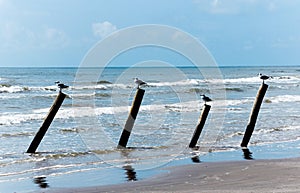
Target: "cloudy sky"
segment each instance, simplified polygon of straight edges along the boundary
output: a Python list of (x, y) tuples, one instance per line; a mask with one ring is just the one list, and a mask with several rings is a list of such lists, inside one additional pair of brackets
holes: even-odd
[(132, 26), (147, 24), (161, 24), (176, 27), (192, 35), (205, 45), (214, 57), (219, 65), (300, 65), (300, 59), (300, 0), (108, 0), (71, 0), (25, 0), (0, 0), (0, 67), (5, 66), (11, 67), (16, 66), (29, 66), (48, 67), (52, 66), (67, 67), (77, 67), (90, 49), (109, 34), (118, 30)]

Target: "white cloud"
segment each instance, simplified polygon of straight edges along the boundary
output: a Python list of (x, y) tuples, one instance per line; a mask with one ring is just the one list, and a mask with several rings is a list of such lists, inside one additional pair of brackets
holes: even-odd
[(13, 5), (12, 2), (13, 1), (5, 0), (0, 0), (0, 20), (6, 19), (6, 14), (15, 14), (15, 10)]
[(46, 48), (62, 48), (68, 45), (69, 41), (69, 39), (66, 33), (62, 30), (54, 28), (46, 27), (43, 32), (42, 37), (40, 40), (41, 41), (41, 45)]
[(297, 47), (300, 43), (300, 36), (298, 35), (294, 36), (292, 35), (288, 36), (282, 37), (279, 37), (272, 39), (271, 46), (273, 48), (284, 48), (286, 49), (292, 47)]
[(109, 22), (107, 21), (100, 23), (93, 23), (92, 26), (93, 33), (95, 37), (99, 38), (103, 38), (115, 31), (117, 30), (117, 27)]
[(0, 48), (16, 50), (30, 49), (34, 48), (41, 49), (39, 48), (46, 49), (57, 49), (65, 47), (69, 43), (69, 39), (65, 32), (59, 29), (46, 27), (38, 29), (34, 31), (25, 26), (22, 25), (15, 22), (5, 22), (0, 30), (0, 39), (1, 43)]
[(210, 5), (210, 12), (216, 14), (233, 14), (238, 12), (238, 5), (234, 3), (226, 2), (219, 0), (213, 0)]
[(249, 40), (247, 41), (245, 41), (243, 47), (244, 50), (253, 50), (255, 47), (253, 42)]
[(6, 2), (6, 0), (0, 0), (0, 7), (4, 5)]
[(275, 11), (277, 8), (276, 4), (273, 2), (269, 2), (268, 6), (267, 4), (267, 9), (270, 11)]
[(238, 13), (238, 5), (235, 1), (235, 0), (226, 1), (220, 0), (193, 0), (194, 4), (196, 4), (201, 11), (204, 11), (213, 14), (235, 14), (237, 11)]
[(203, 11), (213, 14), (238, 14), (244, 12), (250, 12), (258, 8), (262, 8), (268, 11), (273, 11), (277, 10), (278, 6), (277, 4), (281, 3), (280, 2), (279, 0), (193, 0), (194, 4), (198, 6), (202, 12)]
[(29, 37), (27, 37), (27, 34), (29, 34), (29, 31), (25, 29), (22, 25), (19, 25), (13, 22), (7, 22), (3, 24), (2, 23), (2, 27), (0, 30), (0, 38), (2, 43), (2, 47), (7, 48), (12, 48), (16, 49), (19, 48), (27, 42), (28, 42)]

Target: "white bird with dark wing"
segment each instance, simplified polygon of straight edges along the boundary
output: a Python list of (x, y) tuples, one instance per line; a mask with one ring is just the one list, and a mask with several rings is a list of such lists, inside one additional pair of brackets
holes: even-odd
[(262, 78), (263, 81), (263, 85), (264, 83), (264, 81), (273, 77), (265, 75), (264, 75), (260, 73), (258, 74), (261, 80)]
[(68, 88), (69, 86), (62, 83), (59, 82), (61, 81), (56, 81), (55, 84), (57, 84), (58, 88), (60, 89), (59, 92), (62, 92), (62, 89)]
[(203, 93), (202, 95), (200, 95), (205, 104), (207, 103), (205, 102), (209, 102), (213, 100), (211, 99), (207, 96), (206, 97)]
[(134, 78), (134, 83), (137, 84), (137, 89), (141, 88), (140, 87), (140, 86), (145, 85), (147, 85), (147, 83), (137, 78)]

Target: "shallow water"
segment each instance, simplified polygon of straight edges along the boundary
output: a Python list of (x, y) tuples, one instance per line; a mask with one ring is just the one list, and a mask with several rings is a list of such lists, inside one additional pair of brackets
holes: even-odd
[[(87, 186), (118, 183), (130, 180), (139, 180), (149, 176), (168, 164), (185, 163), (193, 157), (198, 156), (204, 161), (225, 160), (233, 154), (223, 154), (239, 148), (248, 120), (255, 97), (261, 81), (256, 75), (261, 72), (273, 76), (267, 83), (269, 87), (260, 111), (257, 123), (249, 145), (254, 150), (257, 158), (263, 158), (259, 153), (274, 147), (280, 152), (287, 148), (289, 153), (279, 155), (275, 153), (269, 154), (270, 158), (296, 156), (300, 138), (300, 71), (300, 67), (229, 67), (217, 69), (211, 68), (200, 69), (192, 68), (138, 68), (106, 68), (100, 76), (90, 76), (100, 69), (84, 69), (79, 73), (77, 68), (0, 68), (0, 169), (0, 191), (29, 191), (44, 188)], [(132, 78), (139, 77), (148, 83), (142, 105), (134, 126), (128, 145), (132, 149), (124, 150), (115, 149), (127, 117), (136, 90)], [(41, 143), (36, 154), (24, 154), (36, 132), (40, 127), (58, 92), (54, 83), (57, 79), (71, 86), (64, 92), (68, 95)], [(198, 143), (200, 148), (197, 152), (187, 148), (203, 106), (199, 94), (205, 94), (213, 98), (211, 111)], [(207, 152), (221, 152), (213, 155)], [(295, 154), (291, 145), (295, 146)]]

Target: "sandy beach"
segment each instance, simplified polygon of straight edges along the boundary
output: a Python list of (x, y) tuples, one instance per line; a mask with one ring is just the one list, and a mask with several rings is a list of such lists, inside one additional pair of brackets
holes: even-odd
[(73, 192), (81, 193), (86, 192), (92, 193), (105, 192), (224, 192), (292, 192), (300, 192), (300, 178), (299, 180), (300, 166), (299, 164), (300, 158), (293, 158), (291, 159), (261, 160), (250, 160), (227, 162), (201, 163), (182, 166), (178, 166), (166, 168), (168, 172), (145, 180), (115, 185), (70, 189), (53, 189), (45, 192), (62, 192), (66, 193)]

